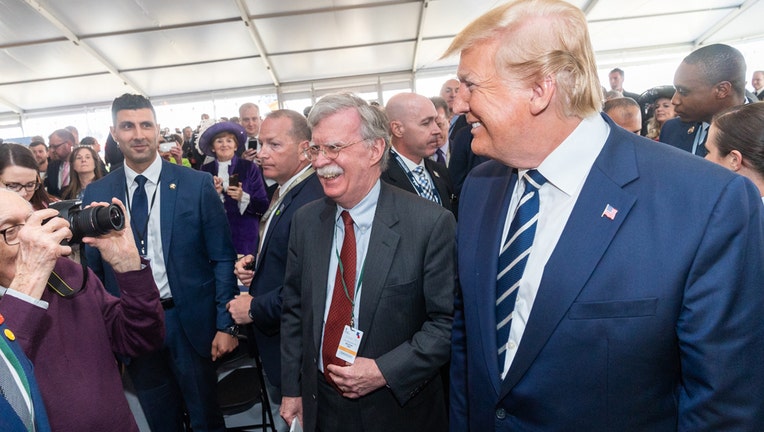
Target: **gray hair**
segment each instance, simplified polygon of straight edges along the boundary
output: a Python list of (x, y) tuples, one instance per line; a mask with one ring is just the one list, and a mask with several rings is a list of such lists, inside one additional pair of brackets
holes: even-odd
[[(384, 140), (385, 148), (380, 163), (380, 167), (383, 172), (386, 169), (389, 157), (390, 141), (390, 134), (388, 120), (386, 114), (380, 109), (370, 105), (366, 101), (354, 94), (350, 93), (338, 93), (327, 95), (321, 98), (311, 110), (307, 119), (309, 125), (312, 129), (322, 120), (340, 111), (347, 109), (352, 109), (357, 112), (361, 120), (360, 134), (363, 139), (371, 141), (380, 138)], [(369, 143), (370, 148), (373, 144)]]

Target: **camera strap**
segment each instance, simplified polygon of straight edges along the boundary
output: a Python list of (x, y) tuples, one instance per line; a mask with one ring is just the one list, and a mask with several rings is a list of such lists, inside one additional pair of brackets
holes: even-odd
[(82, 285), (77, 289), (73, 288), (54, 271), (51, 272), (47, 284), (48, 287), (62, 297), (69, 298), (74, 296), (84, 289), (87, 283), (89, 275), (86, 258), (82, 247), (80, 247), (80, 259), (82, 267), (83, 276)]
[(68, 284), (54, 271), (53, 271), (49, 277), (47, 284), (47, 286), (59, 295), (63, 297), (68, 298), (74, 296), (77, 292)]

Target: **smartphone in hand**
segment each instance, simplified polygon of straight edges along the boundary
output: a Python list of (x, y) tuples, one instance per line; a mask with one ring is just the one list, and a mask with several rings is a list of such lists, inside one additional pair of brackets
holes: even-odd
[(229, 182), (228, 180), (229, 187), (239, 187), (240, 185), (239, 177), (238, 173), (235, 173), (230, 176), (229, 177)]

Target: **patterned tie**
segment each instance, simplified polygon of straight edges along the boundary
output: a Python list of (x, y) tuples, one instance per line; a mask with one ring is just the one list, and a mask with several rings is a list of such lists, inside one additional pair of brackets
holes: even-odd
[(142, 256), (147, 256), (147, 247), (148, 203), (145, 185), (147, 181), (146, 177), (142, 175), (137, 175), (135, 180), (138, 185), (133, 195), (133, 201), (130, 210), (130, 214), (132, 222), (132, 226), (136, 243)]
[(511, 223), (506, 242), (500, 251), (496, 291), (496, 310), (498, 361), (500, 374), (503, 371), (510, 327), (519, 286), (534, 239), (539, 208), (539, 198), (538, 189), (547, 181), (537, 170), (529, 170), (523, 178), (525, 188), (518, 205), (517, 211)]
[(322, 355), (325, 377), (329, 383), (336, 387), (328, 372), (327, 365), (334, 364), (344, 366), (345, 362), (336, 357), (336, 353), (345, 325), (351, 324), (351, 317), (353, 310), (351, 299), (354, 299), (356, 276), (356, 243), (353, 220), (347, 211), (343, 211), (341, 215), (344, 225), (345, 234), (338, 264), (331, 304), (324, 328), (324, 335)]
[[(7, 337), (7, 334), (0, 337), (0, 398), (4, 398), (16, 413), (28, 430), (32, 430), (33, 419), (30, 411), (24, 399), (24, 393), (30, 394), (28, 389), (23, 387), (28, 384), (22, 367), (12, 350), (3, 337)], [(15, 370), (22, 382), (21, 385), (17, 383), (12, 374), (12, 369)], [(0, 323), (2, 323), (2, 317), (0, 314)], [(5, 332), (9, 332), (6, 328)]]
[(421, 196), (435, 202), (438, 202), (435, 195), (431, 184), (429, 180), (425, 175), (424, 169), (421, 165), (414, 168), (413, 172), (415, 175), (415, 179), (420, 187), (421, 191)]

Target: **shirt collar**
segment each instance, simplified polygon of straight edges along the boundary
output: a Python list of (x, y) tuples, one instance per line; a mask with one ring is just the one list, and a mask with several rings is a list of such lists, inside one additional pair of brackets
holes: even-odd
[(282, 190), (285, 190), (301, 175), (307, 170), (311, 168), (312, 166), (313, 165), (309, 164), (302, 169), (289, 179), (283, 184), (278, 187)]
[[(149, 182), (154, 184), (158, 184), (158, 183), (162, 168), (162, 158), (157, 155), (155, 159), (152, 163), (144, 172), (140, 173), (142, 175), (147, 178)], [(135, 181), (135, 177), (140, 174), (138, 173), (130, 168), (127, 164), (124, 164), (124, 169), (126, 177), (126, 181), (128, 186), (132, 185)]]
[(416, 163), (412, 161), (399, 152), (396, 151), (394, 147), (391, 147), (392, 151), (399, 156), (404, 163), (410, 171), (413, 171), (417, 166), (421, 166), (425, 169), (424, 162), (424, 158), (421, 160), (419, 164)]
[(339, 224), (343, 223), (341, 220), (340, 215), (343, 210), (347, 210), (350, 214), (353, 220), (355, 225), (359, 228), (360, 232), (366, 232), (366, 230), (370, 229), (373, 222), (381, 188), (379, 178), (370, 191), (356, 206), (351, 209), (346, 209), (338, 205), (335, 217)]
[[(547, 156), (537, 169), (551, 184), (569, 196), (573, 196), (586, 178), (594, 162), (604, 146), (610, 132), (610, 127), (607, 123), (598, 113), (585, 118), (561, 144)], [(518, 175), (522, 176), (527, 170), (521, 170)]]

